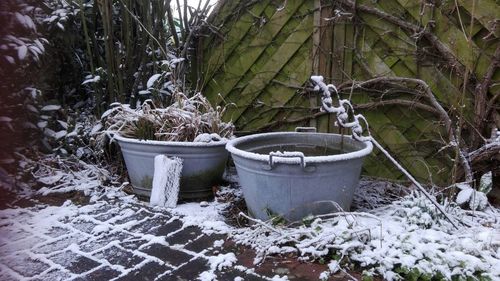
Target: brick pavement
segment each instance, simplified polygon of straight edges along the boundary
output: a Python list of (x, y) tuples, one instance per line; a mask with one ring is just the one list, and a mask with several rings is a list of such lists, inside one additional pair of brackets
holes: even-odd
[[(152, 208), (140, 202), (118, 200), (76, 205), (67, 201), (62, 205), (64, 195), (56, 200), (43, 199), (47, 204), (37, 201), (24, 207), (8, 208), (0, 210), (0, 280), (6, 281), (15, 280), (195, 280), (271, 280), (275, 277), (288, 278), (288, 280), (318, 280), (319, 274), (328, 268), (324, 265), (317, 263), (300, 263), (294, 256), (278, 257), (270, 257), (263, 263), (256, 267), (253, 263), (254, 253), (251, 249), (236, 245), (223, 233), (204, 233), (200, 227), (183, 223), (182, 217), (160, 208)], [(344, 276), (333, 276), (330, 280), (344, 280)], [(234, 261), (224, 264), (225, 259), (234, 257)], [(73, 199), (77, 202), (82, 202), (81, 198)]]

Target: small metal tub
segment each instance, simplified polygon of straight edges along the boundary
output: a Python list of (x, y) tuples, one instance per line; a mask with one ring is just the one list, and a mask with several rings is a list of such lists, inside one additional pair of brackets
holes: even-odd
[(161, 154), (169, 156), (178, 157), (183, 159), (183, 166), (181, 175), (179, 199), (198, 199), (211, 197), (213, 194), (212, 187), (221, 181), (227, 160), (228, 154), (224, 147), (228, 141), (223, 141), (207, 143), (199, 142), (183, 142), (140, 140), (125, 137), (115, 134), (114, 139), (118, 141), (125, 161), (130, 180), (136, 194), (147, 197), (151, 195), (152, 182), (154, 174), (154, 156)]
[[(349, 136), (343, 136), (336, 134), (287, 132), (279, 132), (252, 135), (230, 140), (225, 147), (232, 155), (249, 212), (255, 218), (266, 220), (274, 216), (280, 216), (289, 221), (299, 220), (308, 215), (324, 214), (341, 210), (348, 211), (352, 202), (353, 195), (358, 183), (364, 157), (372, 151), (372, 143), (356, 141)], [(283, 153), (274, 153), (279, 150)]]

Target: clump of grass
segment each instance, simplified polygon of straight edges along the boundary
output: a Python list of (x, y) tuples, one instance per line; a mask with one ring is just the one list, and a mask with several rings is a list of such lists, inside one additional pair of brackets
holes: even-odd
[(225, 107), (212, 107), (206, 98), (200, 93), (195, 94), (193, 97), (189, 98), (182, 93), (176, 93), (173, 97), (173, 101), (171, 105), (165, 108), (157, 108), (152, 100), (145, 101), (139, 109), (132, 109), (127, 105), (121, 104), (117, 104), (102, 115), (101, 119), (104, 124), (105, 132), (112, 133), (117, 133), (124, 137), (134, 138), (148, 140), (175, 141), (187, 142), (192, 141), (198, 136), (202, 134), (216, 134), (222, 138), (228, 138), (233, 135), (234, 127), (231, 122), (224, 122), (221, 117), (225, 111)]

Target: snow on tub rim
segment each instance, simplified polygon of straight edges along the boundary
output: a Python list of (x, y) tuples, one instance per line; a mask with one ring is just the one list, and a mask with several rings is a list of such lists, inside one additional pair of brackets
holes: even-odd
[(116, 140), (120, 146), (127, 169), (130, 180), (136, 194), (141, 196), (150, 197), (154, 172), (154, 157), (161, 154), (171, 157), (177, 157), (182, 159), (182, 168), (180, 182), (180, 190), (179, 197), (182, 199), (206, 199), (213, 196), (212, 186), (219, 184), (222, 180), (222, 175), (225, 169), (228, 156), (228, 152), (224, 149), (228, 140), (224, 140), (211, 142), (186, 142), (142, 140), (124, 137), (115, 132), (111, 138)]
[(114, 132), (110, 134), (110, 138), (119, 141), (134, 143), (147, 144), (155, 146), (166, 146), (164, 145), (174, 146), (191, 147), (195, 146), (206, 147), (226, 145), (229, 140), (227, 138), (223, 138), (219, 141), (203, 142), (192, 142), (170, 141), (146, 140), (121, 136), (119, 133)]
[(353, 196), (358, 183), (364, 157), (371, 153), (373, 147), (371, 142), (362, 142), (355, 140), (349, 135), (342, 136), (337, 134), (292, 132), (276, 132), (251, 135), (231, 140), (227, 143), (226, 148), (231, 154), (235, 164), (244, 196), (250, 215), (262, 220), (267, 220), (275, 216), (280, 216), (289, 221), (297, 221), (309, 215), (316, 215), (334, 212), (340, 210), (349, 211)]
[[(256, 153), (238, 148), (238, 145), (258, 139), (267, 136), (273, 136), (273, 135), (285, 137), (301, 134), (302, 135), (312, 134), (321, 135), (334, 135), (341, 136), (337, 134), (292, 132), (273, 132), (269, 133), (263, 133), (250, 135), (233, 139), (226, 144), (226, 148), (231, 154), (255, 160), (269, 162), (269, 154)], [(320, 163), (325, 162), (345, 160), (357, 158), (362, 158), (370, 154), (373, 149), (373, 146), (371, 142), (358, 142), (365, 145), (362, 149), (346, 153), (318, 156), (304, 156), (305, 163)], [(273, 161), (274, 163), (295, 164), (299, 164), (300, 159), (296, 158), (282, 157), (277, 156)], [(350, 138), (350, 135), (344, 135), (344, 138)]]

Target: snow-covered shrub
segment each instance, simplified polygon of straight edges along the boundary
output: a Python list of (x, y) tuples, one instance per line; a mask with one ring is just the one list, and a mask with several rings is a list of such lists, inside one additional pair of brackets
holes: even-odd
[(401, 200), (393, 203), (401, 206), (395, 210), (394, 215), (406, 220), (410, 224), (414, 224), (420, 227), (427, 228), (432, 227), (434, 223), (439, 223), (439, 219), (444, 217), (439, 211), (432, 203), (432, 202), (425, 197), (417, 193), (412, 193)]

